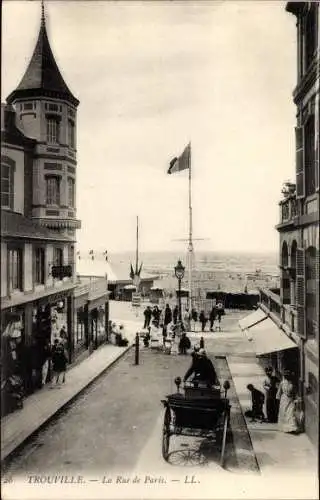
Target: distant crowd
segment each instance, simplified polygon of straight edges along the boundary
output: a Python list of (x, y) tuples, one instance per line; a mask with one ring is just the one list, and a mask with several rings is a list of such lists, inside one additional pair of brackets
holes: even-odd
[(181, 318), (179, 318), (179, 309), (177, 305), (172, 309), (170, 307), (167, 303), (164, 310), (162, 310), (156, 305), (152, 308), (148, 305), (144, 311), (144, 323), (143, 328), (145, 329), (149, 328), (152, 323), (166, 331), (171, 323), (176, 326), (179, 321), (182, 332), (197, 331), (197, 323), (200, 322), (200, 327), (202, 332), (206, 331), (207, 324), (211, 333), (216, 329), (221, 330), (221, 323), (222, 317), (225, 313), (224, 305), (221, 301), (216, 304), (214, 304), (208, 315), (203, 309), (199, 312), (193, 307), (190, 312), (187, 307), (184, 311)]

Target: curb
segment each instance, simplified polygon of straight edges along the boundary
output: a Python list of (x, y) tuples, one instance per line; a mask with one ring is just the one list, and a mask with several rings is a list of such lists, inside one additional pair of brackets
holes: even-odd
[(78, 397), (103, 375), (107, 373), (109, 369), (110, 369), (127, 353), (134, 347), (134, 344), (131, 344), (122, 351), (117, 358), (116, 358), (99, 373), (96, 375), (68, 400), (55, 410), (52, 414), (48, 416), (38, 428), (33, 431), (26, 437), (12, 450), (5, 454), (1, 458), (1, 464), (2, 472), (5, 472), (5, 468), (9, 466), (9, 464), (28, 442), (35, 438), (45, 427), (55, 419), (57, 419), (63, 411), (64, 411), (72, 404), (74, 400)]
[[(261, 471), (259, 465), (255, 452), (250, 432), (248, 428), (246, 419), (245, 419), (240, 401), (238, 397), (232, 373), (229, 366), (228, 357), (225, 357), (228, 367), (228, 368), (232, 378), (232, 382), (234, 386), (236, 397), (237, 395), (239, 409), (239, 413), (244, 424), (251, 449), (250, 450), (250, 458), (253, 463), (255, 471), (253, 471), (253, 474), (261, 475)], [(241, 465), (241, 459), (239, 455), (239, 449), (242, 449), (242, 446), (237, 446), (237, 442), (241, 440), (237, 435), (237, 433), (233, 433), (234, 449), (237, 463)]]

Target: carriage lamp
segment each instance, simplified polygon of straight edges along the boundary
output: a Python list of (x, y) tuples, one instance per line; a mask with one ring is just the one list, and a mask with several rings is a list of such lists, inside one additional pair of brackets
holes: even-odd
[(176, 377), (174, 381), (177, 387), (177, 391), (178, 393), (180, 392), (180, 388), (181, 382), (182, 382), (181, 377)]
[(179, 320), (181, 326), (182, 317), (181, 312), (181, 280), (183, 279), (185, 271), (185, 267), (182, 264), (181, 260), (179, 259), (177, 264), (174, 269), (176, 278), (178, 279), (178, 298)]
[(181, 260), (178, 260), (178, 262), (174, 269), (175, 271), (175, 275), (178, 280), (182, 280), (184, 276), (185, 268), (182, 264)]

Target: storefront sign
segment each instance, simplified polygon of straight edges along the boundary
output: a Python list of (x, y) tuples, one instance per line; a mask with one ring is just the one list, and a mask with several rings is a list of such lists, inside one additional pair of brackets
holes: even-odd
[(137, 293), (132, 293), (132, 306), (136, 307), (140, 307), (141, 303), (141, 294)]

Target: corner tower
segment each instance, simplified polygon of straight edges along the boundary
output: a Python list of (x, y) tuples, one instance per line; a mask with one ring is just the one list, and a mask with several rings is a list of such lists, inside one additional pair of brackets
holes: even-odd
[(13, 105), (16, 111), (17, 123), (27, 136), (31, 137), (37, 141), (33, 165), (32, 194), (31, 217), (40, 224), (56, 231), (75, 240), (75, 230), (81, 227), (76, 217), (76, 187), (77, 147), (76, 134), (77, 108), (80, 102), (70, 91), (61, 74), (51, 49), (47, 33), (45, 18), (44, 5), (42, 0), (41, 5), (42, 14), (39, 33), (36, 45), (28, 67), (19, 85), (7, 98), (7, 103)]

